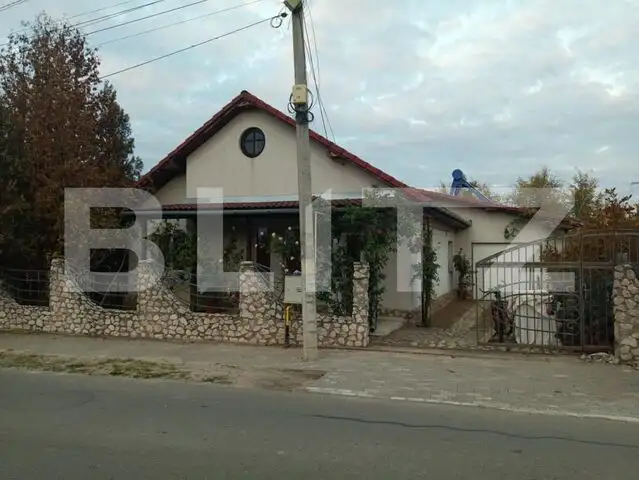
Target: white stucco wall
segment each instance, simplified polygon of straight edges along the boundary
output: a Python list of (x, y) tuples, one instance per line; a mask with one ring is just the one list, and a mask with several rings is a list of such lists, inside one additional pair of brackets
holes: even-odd
[(454, 281), (454, 271), (450, 270), (452, 259), (449, 259), (449, 242), (452, 242), (452, 253), (455, 254), (455, 232), (448, 230), (433, 229), (433, 247), (437, 256), (437, 262), (439, 266), (438, 271), (438, 282), (435, 288), (435, 292), (436, 296), (441, 296), (447, 294), (455, 288)]
[(154, 195), (161, 205), (180, 204), (184, 203), (186, 200), (185, 191), (186, 193), (186, 175), (180, 175), (171, 180), (161, 189)]
[[(411, 285), (412, 275), (409, 269), (405, 265), (399, 266), (398, 255), (396, 252), (392, 252), (384, 269), (385, 279), (385, 291), (382, 300), (384, 308), (410, 311), (414, 306), (415, 298), (417, 298), (418, 292), (413, 292)], [(418, 262), (417, 258), (413, 258), (413, 262)], [(416, 288), (420, 288), (418, 282)]]
[[(384, 295), (383, 302), (385, 308), (403, 310), (411, 310), (419, 307), (421, 303), (421, 279), (416, 278), (413, 280), (414, 270), (407, 264), (400, 262), (398, 253), (393, 252), (384, 270), (386, 277), (385, 281), (386, 291)], [(455, 233), (451, 228), (437, 222), (432, 222), (432, 243), (437, 255), (438, 271), (439, 280), (435, 287), (435, 295), (440, 296), (449, 292), (454, 288), (452, 274), (449, 273), (448, 248), (448, 242), (453, 242), (453, 250), (454, 252)], [(421, 251), (411, 255), (412, 266), (421, 263)]]
[[(211, 139), (188, 157), (186, 174), (187, 196), (195, 198), (198, 187), (223, 187), (225, 197), (281, 196), (297, 194), (297, 175), (295, 129), (262, 111), (249, 111), (238, 115)], [(350, 164), (341, 164), (328, 156), (325, 148), (311, 141), (311, 160), (313, 192), (319, 194), (331, 189), (336, 193), (361, 193), (362, 189), (379, 183), (373, 176)], [(262, 154), (255, 158), (248, 158), (240, 151), (240, 137), (248, 127), (259, 127), (266, 135), (266, 145)]]
[[(529, 224), (525, 234), (513, 240), (509, 240), (504, 237), (504, 232), (507, 226), (517, 217), (513, 214), (479, 209), (455, 208), (455, 212), (473, 223), (469, 229), (458, 232), (455, 245), (455, 254), (461, 247), (469, 259), (474, 271), (478, 262), (492, 255), (507, 251), (496, 260), (500, 263), (522, 263), (540, 260), (541, 249), (538, 245), (523, 247), (518, 246), (546, 238), (550, 232), (548, 226), (540, 224)], [(481, 290), (486, 290), (494, 288), (500, 285), (507, 285), (508, 290), (527, 290), (537, 288), (543, 278), (544, 272), (531, 269), (525, 269), (512, 265), (507, 266), (495, 264), (491, 269), (481, 269), (481, 273), (477, 276), (474, 292), (477, 299), (482, 296)], [(513, 251), (508, 251), (514, 247), (519, 247)]]

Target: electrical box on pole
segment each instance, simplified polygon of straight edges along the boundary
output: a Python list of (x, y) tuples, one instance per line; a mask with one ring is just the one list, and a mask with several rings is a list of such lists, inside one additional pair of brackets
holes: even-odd
[(284, 304), (302, 304), (303, 302), (302, 279), (301, 275), (286, 275), (284, 283)]
[(304, 105), (308, 104), (308, 89), (306, 85), (300, 85), (294, 85), (292, 91), (292, 103), (297, 106)]

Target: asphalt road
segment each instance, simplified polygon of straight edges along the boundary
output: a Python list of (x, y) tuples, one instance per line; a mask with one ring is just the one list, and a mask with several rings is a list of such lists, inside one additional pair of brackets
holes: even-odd
[(196, 384), (6, 371), (0, 371), (0, 478), (36, 480), (163, 479), (397, 479), (415, 478), (492, 480), (599, 479), (639, 479), (639, 424), (517, 414), (482, 409), (444, 407), (396, 402), (383, 402), (305, 394), (280, 393)]

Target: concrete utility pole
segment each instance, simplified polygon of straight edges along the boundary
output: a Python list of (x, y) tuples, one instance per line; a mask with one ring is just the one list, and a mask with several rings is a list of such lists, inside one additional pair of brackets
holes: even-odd
[(303, 358), (308, 361), (316, 359), (318, 355), (317, 320), (316, 313), (315, 276), (316, 272), (315, 259), (315, 249), (314, 220), (312, 202), (312, 193), (309, 128), (309, 110), (305, 45), (304, 18), (303, 0), (285, 0), (284, 4), (292, 13), (292, 24), (294, 55), (295, 85), (293, 88), (292, 101), (296, 111), (296, 129), (299, 207), (300, 241), (302, 266), (302, 309), (303, 331)]

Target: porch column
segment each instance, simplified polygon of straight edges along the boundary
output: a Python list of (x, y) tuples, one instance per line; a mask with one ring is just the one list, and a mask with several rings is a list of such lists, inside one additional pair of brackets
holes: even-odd
[[(148, 235), (148, 218), (141, 214), (138, 220), (138, 224), (140, 239), (143, 239), (140, 249), (139, 255), (132, 250), (129, 250), (127, 261), (128, 272), (132, 271), (133, 267), (139, 268), (141, 263), (145, 260), (147, 260), (148, 252), (144, 240), (146, 240)], [(129, 280), (127, 286), (127, 301), (134, 302), (137, 298), (138, 286), (137, 279), (132, 276)]]
[(354, 262), (353, 285), (353, 303), (351, 320), (353, 324), (351, 328), (355, 330), (357, 341), (357, 345), (353, 346), (364, 347), (368, 346), (370, 333), (369, 322), (369, 297), (368, 293), (370, 269), (368, 264), (359, 262)]
[[(197, 307), (198, 303), (197, 267), (197, 261), (193, 271), (189, 272), (190, 273), (189, 280), (189, 299), (190, 306), (192, 311), (198, 311)], [(197, 217), (188, 217), (186, 220), (186, 231), (188, 236), (195, 235), (196, 237), (196, 252), (197, 250)]]

